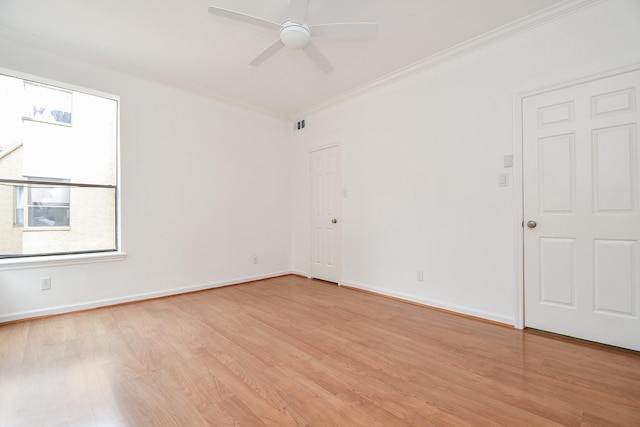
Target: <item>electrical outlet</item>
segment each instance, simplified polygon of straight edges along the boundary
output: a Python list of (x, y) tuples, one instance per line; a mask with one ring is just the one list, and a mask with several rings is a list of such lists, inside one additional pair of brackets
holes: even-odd
[(422, 271), (417, 271), (417, 281), (421, 281), (420, 282), (424, 281), (424, 272)]
[(258, 264), (259, 259), (257, 255), (254, 255), (253, 258), (253, 264)]
[(41, 290), (50, 290), (51, 288), (51, 277), (41, 278)]

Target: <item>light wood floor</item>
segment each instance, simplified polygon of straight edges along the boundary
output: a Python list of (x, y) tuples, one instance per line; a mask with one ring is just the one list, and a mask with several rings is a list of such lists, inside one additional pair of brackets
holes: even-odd
[(0, 325), (0, 426), (288, 426), (303, 425), (320, 426), (489, 425), (640, 426), (640, 353), (632, 352), (494, 325), (294, 276), (288, 276), (232, 287), (42, 319)]

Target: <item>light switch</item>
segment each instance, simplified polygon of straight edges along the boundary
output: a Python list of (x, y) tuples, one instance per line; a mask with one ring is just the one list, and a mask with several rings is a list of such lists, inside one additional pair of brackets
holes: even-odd
[(507, 174), (499, 174), (498, 177), (498, 186), (501, 187), (508, 187), (509, 185), (509, 175)]
[(507, 155), (504, 155), (504, 168), (512, 168), (513, 166), (513, 155), (511, 154)]

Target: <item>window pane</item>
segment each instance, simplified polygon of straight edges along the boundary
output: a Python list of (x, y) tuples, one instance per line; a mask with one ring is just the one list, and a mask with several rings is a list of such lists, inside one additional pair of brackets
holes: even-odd
[(28, 210), (29, 214), (29, 221), (28, 223), (29, 227), (56, 227), (69, 226), (69, 221), (70, 217), (69, 212), (69, 207), (63, 207), (44, 204), (38, 204), (36, 205), (30, 205)]
[[(6, 220), (13, 217), (14, 203), (0, 203), (0, 233), (3, 237), (0, 241), (0, 257), (29, 255), (71, 253), (116, 250), (116, 194), (114, 188), (66, 187), (62, 185), (53, 187), (26, 186), (25, 191), (31, 194), (37, 194), (41, 200), (51, 195), (50, 200), (68, 201), (67, 205), (59, 204), (33, 204), (28, 206), (28, 216), (25, 220), (24, 227), (16, 227)], [(15, 192), (13, 185), (0, 185), (0, 201), (13, 199)]]
[(70, 192), (68, 187), (44, 187), (34, 186), (29, 188), (29, 195), (30, 193), (29, 201), (30, 205), (37, 204), (64, 205), (68, 206), (70, 199)]
[(15, 186), (15, 195), (14, 204), (15, 210), (14, 225), (19, 226), (23, 226), (24, 222), (24, 209), (25, 205), (24, 196), (24, 186)]
[(71, 107), (72, 101), (72, 92), (49, 86), (36, 84), (29, 82), (24, 82), (25, 101), (27, 106), (26, 117), (36, 120), (50, 123), (71, 124), (71, 119), (72, 111)]
[[(81, 92), (65, 90), (31, 83), (15, 77), (0, 75), (0, 179), (27, 176), (59, 178), (69, 179), (73, 182), (116, 186), (117, 169), (118, 105), (116, 100)], [(65, 125), (61, 125), (50, 113), (51, 121), (35, 120), (29, 112), (35, 108), (55, 111), (54, 116), (61, 118)], [(19, 172), (6, 165), (13, 160), (3, 158), (17, 147), (21, 147), (21, 163)], [(72, 121), (71, 125), (66, 125), (67, 113)], [(18, 153), (13, 153), (9, 157), (16, 158)]]

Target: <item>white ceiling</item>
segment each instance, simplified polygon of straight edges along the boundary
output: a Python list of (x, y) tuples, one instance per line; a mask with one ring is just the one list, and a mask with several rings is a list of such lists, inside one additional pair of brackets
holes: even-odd
[(372, 41), (341, 41), (317, 40), (316, 44), (335, 67), (331, 74), (323, 74), (301, 51), (283, 50), (257, 68), (248, 66), (249, 61), (278, 38), (277, 32), (209, 14), (207, 8), (214, 5), (278, 22), (287, 18), (288, 0), (0, 0), (0, 37), (6, 37), (89, 62), (157, 79), (188, 89), (233, 101), (281, 116), (290, 118), (420, 62), (424, 62), (470, 39), (481, 42), (492, 38), (485, 33), (498, 34), (517, 30), (589, 2), (579, 0), (310, 0), (308, 24), (362, 21), (379, 22), (379, 35)]

